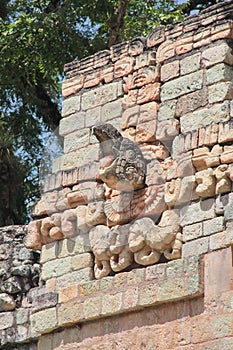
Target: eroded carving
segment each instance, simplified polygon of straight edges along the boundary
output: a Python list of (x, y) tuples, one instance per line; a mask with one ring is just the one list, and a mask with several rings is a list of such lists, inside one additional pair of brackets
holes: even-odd
[(127, 138), (123, 138), (119, 132), (110, 124), (103, 124), (105, 125), (100, 125), (93, 128), (93, 132), (94, 134), (100, 142), (102, 154), (102, 158), (101, 167), (97, 176), (111, 188), (123, 191), (130, 191), (144, 187), (145, 182), (146, 166), (142, 153), (137, 144)]
[(198, 184), (196, 188), (196, 193), (201, 197), (206, 197), (211, 196), (215, 194), (215, 187), (216, 181), (214, 176), (214, 172), (212, 168), (207, 168), (209, 169), (203, 170), (201, 171), (196, 173), (195, 176), (197, 184)]
[(99, 279), (107, 275), (112, 271), (116, 272), (121, 271), (132, 264), (133, 260), (138, 264), (145, 266), (153, 264), (159, 261), (162, 254), (168, 259), (176, 259), (181, 256), (182, 240), (182, 235), (180, 231), (179, 220), (179, 213), (175, 210), (167, 210), (162, 214), (162, 218), (157, 226), (151, 218), (146, 217), (137, 220), (132, 224), (120, 225), (110, 228), (104, 225), (99, 225), (91, 229), (89, 233), (91, 247), (95, 257), (95, 265), (94, 269), (95, 277)]

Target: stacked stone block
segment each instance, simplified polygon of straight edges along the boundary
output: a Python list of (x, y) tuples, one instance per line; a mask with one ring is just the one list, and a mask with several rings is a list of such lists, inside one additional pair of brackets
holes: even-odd
[(24, 245), (24, 241), (26, 233), (26, 227), (18, 226), (0, 227), (0, 313), (0, 345), (1, 349), (8, 349), (26, 341), (31, 340), (31, 345), (18, 346), (20, 350), (32, 350), (36, 348), (32, 340), (37, 338), (37, 335), (32, 332), (30, 325), (30, 304), (29, 300), (31, 291), (38, 286), (40, 271), (40, 267), (39, 260), (40, 256), (39, 252), (28, 250)]

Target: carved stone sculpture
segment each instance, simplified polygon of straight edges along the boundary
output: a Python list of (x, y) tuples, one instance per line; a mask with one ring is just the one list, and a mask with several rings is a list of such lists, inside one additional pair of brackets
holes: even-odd
[(161, 254), (164, 253), (165, 257), (169, 259), (173, 259), (180, 257), (181, 246), (182, 244), (180, 231), (179, 222), (179, 216), (177, 212), (173, 210), (169, 210), (164, 212), (160, 221), (159, 225), (155, 225), (154, 221), (149, 218), (144, 218), (136, 220), (130, 227), (129, 232), (129, 248), (134, 254), (134, 258), (136, 262), (140, 264), (145, 265), (153, 264), (159, 261)]
[(132, 141), (126, 138), (123, 138), (121, 134), (110, 124), (106, 124), (102, 125), (96, 126), (93, 129), (93, 133), (100, 142), (102, 155), (101, 167), (97, 176), (111, 188), (123, 191), (130, 191), (144, 187), (146, 168), (145, 161), (138, 145)]
[(226, 164), (221, 164), (215, 169), (214, 174), (217, 180), (216, 187), (216, 194), (227, 193), (225, 192), (230, 192), (231, 188), (231, 182), (228, 176), (228, 165)]
[(195, 174), (196, 181), (198, 185), (197, 185), (196, 189), (196, 193), (201, 197), (206, 197), (214, 195), (215, 191), (215, 185), (216, 181), (214, 175), (213, 169), (212, 168), (208, 168), (208, 169), (200, 171)]

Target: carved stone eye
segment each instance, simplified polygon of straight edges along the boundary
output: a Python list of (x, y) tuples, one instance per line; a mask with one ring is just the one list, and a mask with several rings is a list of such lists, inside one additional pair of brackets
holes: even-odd
[(135, 151), (131, 149), (132, 150), (126, 150), (126, 154), (125, 155), (127, 160), (135, 160), (136, 156), (136, 155)]

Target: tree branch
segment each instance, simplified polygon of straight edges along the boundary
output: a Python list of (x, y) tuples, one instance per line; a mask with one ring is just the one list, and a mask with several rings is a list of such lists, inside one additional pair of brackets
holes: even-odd
[(110, 47), (116, 43), (119, 36), (119, 32), (123, 25), (123, 22), (125, 14), (130, 2), (130, 0), (118, 0), (118, 11), (116, 15), (112, 17), (110, 25), (110, 31), (109, 38), (107, 46)]

